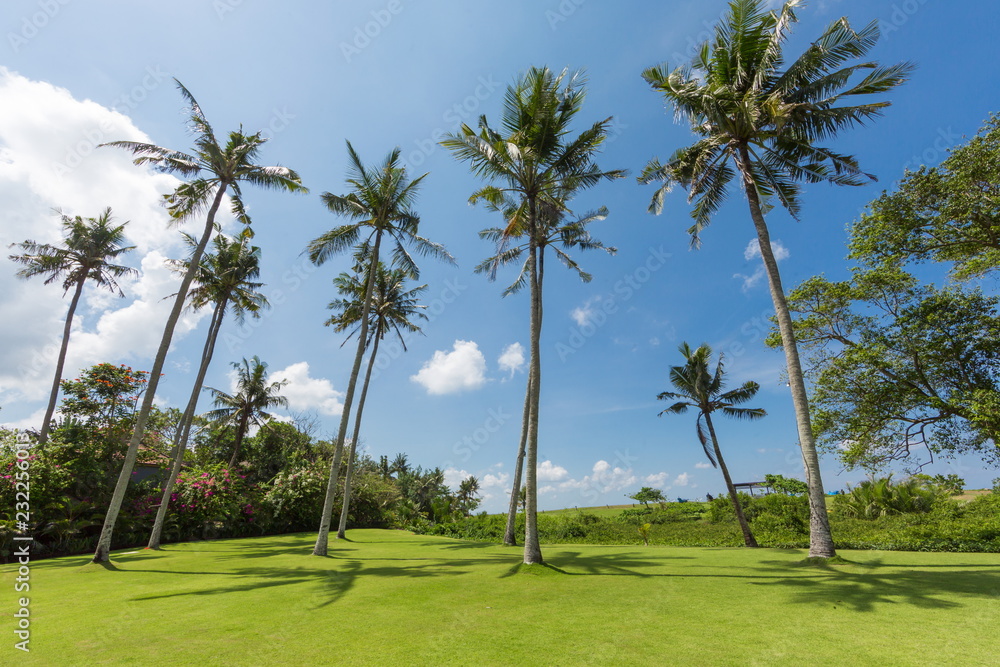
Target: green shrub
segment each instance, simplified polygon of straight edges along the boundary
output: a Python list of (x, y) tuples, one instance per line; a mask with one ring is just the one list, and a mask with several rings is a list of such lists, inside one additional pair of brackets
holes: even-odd
[(856, 487), (850, 488), (848, 494), (838, 498), (835, 508), (844, 517), (868, 519), (902, 514), (930, 512), (941, 499), (944, 494), (941, 490), (918, 479), (912, 478), (896, 483), (889, 477), (865, 480)]

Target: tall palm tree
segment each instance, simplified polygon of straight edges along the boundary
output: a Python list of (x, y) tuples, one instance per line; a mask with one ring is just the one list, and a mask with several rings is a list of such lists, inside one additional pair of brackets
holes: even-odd
[[(700, 234), (725, 199), (730, 182), (737, 176), (747, 199), (767, 274), (784, 348), (801, 449), (810, 492), (810, 557), (835, 556), (798, 351), (765, 216), (773, 197), (796, 219), (800, 211), (799, 196), (802, 182), (828, 182), (839, 185), (860, 185), (875, 177), (861, 171), (855, 158), (815, 145), (844, 130), (878, 117), (889, 102), (855, 102), (854, 97), (884, 93), (904, 82), (913, 66), (903, 63), (887, 67), (861, 60), (880, 38), (877, 21), (856, 32), (844, 17), (834, 22), (795, 61), (785, 67), (782, 49), (793, 23), (798, 0), (786, 1), (778, 12), (768, 11), (765, 0), (732, 0), (729, 13), (716, 28), (713, 41), (704, 45), (692, 64), (671, 69), (665, 64), (647, 69), (642, 77), (673, 106), (678, 117), (687, 118), (698, 141), (675, 152), (665, 165), (653, 159), (639, 178), (642, 183), (663, 182), (652, 198), (650, 212), (660, 213), (665, 195), (676, 182), (686, 188), (693, 206), (692, 246), (700, 245)], [(856, 73), (868, 72), (860, 81), (852, 82)]]
[(249, 224), (242, 198), (242, 183), (289, 192), (307, 192), (296, 172), (285, 167), (260, 165), (256, 162), (261, 147), (267, 140), (261, 133), (245, 134), (242, 129), (230, 132), (226, 143), (220, 144), (201, 108), (188, 90), (175, 79), (178, 88), (189, 107), (189, 125), (195, 137), (193, 152), (187, 153), (140, 142), (118, 141), (103, 145), (121, 148), (135, 156), (134, 164), (149, 165), (158, 171), (190, 178), (164, 197), (168, 212), (176, 222), (184, 221), (207, 208), (204, 228), (190, 259), (190, 265), (183, 277), (165, 326), (149, 377), (149, 385), (143, 400), (115, 490), (105, 518), (100, 539), (94, 557), (95, 562), (107, 562), (114, 528), (131, 476), (140, 443), (175, 327), (205, 250), (216, 224), (215, 219), (225, 196), (229, 193), (231, 210), (238, 221)]
[(242, 443), (250, 425), (262, 426), (272, 417), (266, 410), (276, 407), (288, 407), (288, 400), (278, 392), (287, 384), (287, 380), (268, 383), (266, 363), (260, 361), (259, 357), (255, 356), (249, 361), (245, 358), (240, 362), (233, 362), (232, 366), (237, 372), (236, 393), (230, 394), (208, 386), (209, 391), (217, 408), (204, 415), (217, 426), (235, 428), (234, 449), (228, 464), (230, 469), (237, 463)]
[[(713, 412), (720, 411), (727, 416), (740, 419), (755, 420), (767, 415), (762, 408), (747, 408), (735, 407), (752, 399), (760, 388), (756, 382), (748, 381), (738, 388), (723, 393), (725, 382), (722, 354), (713, 373), (709, 368), (712, 351), (705, 343), (693, 351), (686, 342), (679, 347), (685, 359), (685, 365), (671, 367), (670, 380), (677, 392), (662, 392), (656, 397), (660, 400), (685, 399), (674, 403), (668, 408), (659, 413), (683, 414), (690, 408), (697, 408), (696, 432), (705, 454), (712, 466), (721, 469), (747, 547), (758, 547), (757, 543), (751, 532), (719, 445), (711, 416)], [(702, 425), (703, 419), (707, 432)]]
[(65, 319), (63, 335), (48, 403), (38, 439), (40, 443), (46, 442), (56, 404), (75, 312), (85, 285), (88, 280), (122, 297), (123, 293), (115, 279), (137, 274), (136, 269), (111, 263), (136, 247), (124, 246), (126, 222), (117, 226), (112, 225), (111, 209), (107, 208), (96, 218), (69, 217), (61, 214), (64, 239), (63, 245), (54, 245), (27, 240), (10, 246), (21, 249), (23, 254), (9, 256), (10, 260), (25, 266), (15, 274), (24, 280), (40, 275), (46, 275), (45, 285), (61, 279), (65, 295), (72, 287), (74, 293)]
[[(369, 308), (369, 358), (354, 420), (354, 426), (344, 483), (343, 498), (338, 528), (338, 538), (343, 539), (346, 535), (346, 527), (350, 503), (352, 479), (362, 417), (373, 368), (377, 356), (379, 343), (389, 333), (396, 332), (404, 351), (406, 337), (403, 332), (418, 333), (422, 330), (410, 320), (417, 318), (428, 319), (422, 310), (427, 307), (417, 304), (418, 295), (428, 287), (424, 285), (406, 290), (406, 272), (400, 269), (388, 269), (380, 262), (376, 268), (376, 276)], [(335, 312), (326, 323), (338, 332), (350, 332), (342, 345), (360, 331), (360, 320), (367, 283), (357, 275), (343, 273), (333, 281), (343, 298), (331, 302), (327, 307)]]
[[(382, 242), (387, 238), (392, 247), (393, 264), (403, 269), (413, 279), (419, 278), (419, 269), (405, 246), (411, 246), (420, 254), (433, 256), (453, 262), (453, 258), (441, 246), (418, 235), (419, 217), (411, 208), (424, 175), (409, 182), (405, 167), (400, 165), (400, 148), (395, 148), (377, 168), (365, 167), (348, 140), (347, 146), (350, 165), (347, 183), (353, 190), (344, 196), (324, 191), (321, 198), (331, 213), (352, 219), (352, 223), (334, 228), (309, 243), (307, 250), (310, 261), (319, 266), (330, 258), (353, 247), (369, 266), (378, 266)], [(328, 550), (328, 536), (344, 444), (355, 390), (368, 337), (369, 313), (376, 271), (368, 271), (365, 295), (362, 304), (357, 350), (348, 385), (330, 473), (319, 531), (313, 554), (325, 556)]]
[(566, 195), (594, 186), (603, 180), (624, 177), (624, 170), (602, 171), (593, 160), (607, 134), (612, 118), (595, 123), (575, 138), (569, 137), (571, 123), (582, 107), (585, 96), (585, 83), (582, 74), (555, 73), (547, 68), (532, 68), (507, 89), (501, 120), (503, 133), (491, 128), (485, 116), (480, 118), (478, 133), (466, 125), (441, 142), (458, 160), (469, 162), (473, 173), (491, 183), (472, 194), (470, 202), (484, 201), (495, 209), (509, 208), (508, 203), (514, 202), (517, 224), (522, 225), (528, 240), (526, 279), (530, 287), (530, 365), (528, 387), (529, 400), (526, 458), (527, 506), (524, 563), (543, 563), (537, 529), (537, 496), (538, 408), (541, 382), (540, 347), (542, 300), (537, 251), (543, 211), (548, 208), (564, 211)]
[[(577, 272), (583, 282), (591, 282), (592, 276), (583, 270), (565, 251), (576, 247), (582, 250), (602, 249), (613, 255), (617, 250), (613, 247), (607, 247), (591, 236), (587, 228), (591, 222), (605, 220), (609, 211), (604, 207), (570, 222), (565, 222), (567, 192), (559, 207), (545, 206), (540, 209), (536, 230), (535, 251), (539, 292), (544, 294), (544, 275), (545, 251), (550, 245), (562, 263)], [(528, 282), (528, 259), (524, 256), (531, 250), (529, 241), (511, 247), (512, 240), (525, 236), (526, 231), (516, 202), (504, 197), (499, 206), (490, 203), (489, 207), (503, 213), (508, 222), (504, 228), (490, 228), (480, 232), (480, 237), (496, 242), (497, 253), (476, 267), (476, 273), (488, 273), (490, 280), (495, 279), (498, 268), (504, 264), (523, 261), (516, 280), (504, 290), (503, 296), (520, 291)], [(522, 427), (515, 467), (503, 544), (510, 546), (516, 546), (516, 518), (518, 510), (518, 491), (521, 487), (522, 474), (531, 410), (531, 378), (529, 373), (523, 412)]]
[[(174, 458), (171, 470), (164, 482), (161, 499), (148, 545), (152, 549), (158, 549), (175, 480), (179, 474), (205, 376), (212, 359), (219, 332), (227, 310), (231, 311), (241, 324), (248, 313), (257, 318), (262, 309), (269, 306), (266, 297), (257, 291), (264, 283), (254, 282), (260, 272), (260, 247), (248, 245), (253, 232), (247, 226), (238, 238), (231, 239), (220, 233), (213, 240), (214, 252), (206, 253), (189, 294), (191, 308), (198, 309), (213, 303), (213, 309), (199, 367), (189, 400), (175, 434), (174, 443)], [(189, 261), (174, 262), (176, 270), (187, 271)], [(186, 234), (185, 239), (189, 247), (196, 247), (198, 241)]]

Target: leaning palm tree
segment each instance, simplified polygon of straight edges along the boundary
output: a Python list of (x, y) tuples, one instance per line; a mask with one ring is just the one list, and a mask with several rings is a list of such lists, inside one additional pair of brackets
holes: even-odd
[(94, 558), (95, 563), (108, 561), (113, 531), (130, 479), (147, 419), (152, 408), (158, 383), (175, 328), (206, 247), (216, 226), (216, 215), (228, 193), (232, 212), (239, 222), (249, 224), (242, 198), (241, 183), (290, 192), (307, 192), (298, 174), (290, 169), (278, 166), (262, 166), (256, 163), (261, 146), (268, 140), (260, 133), (245, 134), (242, 129), (230, 132), (226, 143), (220, 144), (201, 108), (188, 90), (178, 81), (177, 86), (189, 107), (189, 124), (195, 136), (193, 152), (187, 153), (140, 142), (118, 141), (103, 145), (121, 148), (135, 156), (134, 164), (149, 165), (158, 171), (190, 178), (164, 197), (168, 212), (175, 222), (185, 221), (207, 208), (204, 227), (190, 259), (190, 265), (183, 277), (165, 326), (149, 377), (149, 384), (140, 409), (118, 481), (108, 509)]
[[(364, 262), (373, 267), (378, 265), (383, 241), (391, 242), (393, 264), (404, 270), (409, 277), (417, 279), (420, 272), (406, 246), (411, 246), (420, 254), (433, 256), (453, 262), (453, 258), (441, 246), (418, 235), (419, 217), (411, 208), (425, 174), (413, 180), (408, 180), (405, 167), (400, 165), (400, 148), (395, 148), (377, 168), (370, 168), (363, 164), (351, 144), (347, 142), (350, 165), (347, 182), (353, 191), (343, 196), (328, 192), (322, 193), (322, 199), (330, 212), (354, 220), (349, 224), (336, 227), (310, 242), (307, 249), (310, 260), (317, 266), (338, 254), (354, 247)], [(361, 364), (368, 338), (369, 314), (376, 271), (367, 271), (367, 284), (361, 312), (357, 349), (346, 393), (317, 540), (313, 555), (327, 556), (328, 537), (345, 439)]]
[(538, 269), (537, 247), (544, 209), (565, 210), (566, 193), (573, 193), (596, 185), (603, 180), (624, 177), (623, 170), (602, 171), (593, 160), (607, 135), (612, 118), (595, 123), (575, 138), (569, 136), (571, 123), (582, 107), (585, 95), (583, 74), (555, 73), (547, 68), (532, 68), (507, 89), (501, 120), (503, 133), (491, 128), (485, 116), (480, 117), (478, 133), (467, 125), (441, 142), (458, 160), (469, 162), (473, 173), (491, 183), (470, 196), (470, 202), (484, 201), (494, 208), (509, 208), (506, 202), (514, 202), (513, 212), (528, 241), (526, 279), (530, 287), (530, 361), (528, 387), (529, 401), (526, 453), (526, 474), (527, 500), (524, 563), (543, 563), (537, 528), (537, 495), (538, 409), (541, 382), (540, 345), (542, 306)]
[(259, 357), (255, 356), (249, 361), (245, 358), (240, 362), (233, 362), (232, 366), (237, 372), (235, 393), (229, 394), (218, 389), (207, 387), (217, 408), (209, 412), (204, 416), (218, 428), (235, 428), (234, 449), (227, 466), (231, 468), (237, 463), (243, 441), (247, 431), (251, 425), (262, 426), (272, 417), (266, 410), (276, 407), (288, 407), (288, 400), (278, 393), (287, 384), (287, 380), (268, 383), (266, 363), (260, 361)]
[[(577, 272), (583, 282), (591, 282), (592, 276), (583, 270), (566, 251), (575, 248), (582, 250), (602, 249), (613, 255), (617, 248), (607, 246), (591, 236), (587, 228), (590, 223), (606, 219), (608, 212), (605, 207), (586, 214), (568, 223), (564, 221), (568, 193), (561, 198), (559, 206), (545, 206), (540, 209), (536, 228), (535, 260), (539, 293), (544, 294), (544, 277), (545, 251), (550, 246), (563, 264)], [(519, 291), (528, 283), (530, 242), (522, 242), (518, 245), (511, 244), (526, 233), (523, 223), (524, 218), (515, 202), (506, 197), (498, 202), (490, 203), (488, 207), (504, 214), (509, 224), (502, 228), (490, 228), (480, 232), (480, 237), (495, 242), (497, 253), (481, 263), (474, 269), (478, 273), (487, 273), (491, 281), (495, 278), (500, 266), (521, 261), (521, 268), (515, 280), (503, 292), (504, 297)], [(516, 520), (518, 509), (518, 491), (521, 487), (522, 475), (531, 410), (532, 385), (529, 372), (523, 409), (522, 428), (514, 471), (503, 544), (510, 546), (516, 546)]]
[(660, 413), (683, 414), (690, 408), (697, 408), (696, 432), (704, 452), (712, 466), (721, 469), (747, 547), (758, 547), (757, 543), (752, 534), (721, 451), (712, 420), (712, 413), (718, 411), (727, 416), (740, 419), (755, 420), (767, 415), (762, 408), (747, 408), (735, 407), (752, 399), (760, 388), (756, 382), (748, 381), (738, 388), (723, 393), (725, 382), (723, 363), (721, 354), (713, 373), (709, 368), (712, 351), (705, 343), (693, 351), (686, 342), (679, 347), (685, 359), (685, 365), (671, 367), (670, 380), (677, 392), (661, 392), (656, 398), (660, 400), (685, 399), (674, 403)]
[[(205, 254), (189, 294), (189, 304), (196, 310), (213, 303), (213, 308), (199, 369), (186, 407), (175, 433), (173, 450), (174, 458), (171, 471), (164, 481), (161, 499), (148, 545), (149, 549), (158, 549), (175, 480), (179, 474), (205, 376), (212, 359), (219, 332), (227, 310), (233, 313), (239, 323), (243, 323), (247, 313), (259, 318), (261, 309), (269, 306), (266, 297), (257, 290), (264, 284), (254, 281), (260, 274), (260, 247), (248, 245), (252, 232), (248, 226), (238, 238), (231, 239), (220, 233), (213, 239), (214, 251)], [(181, 260), (173, 263), (176, 271), (187, 271), (189, 261)], [(185, 239), (189, 247), (196, 247), (198, 241), (186, 234)]]
[[(855, 158), (816, 145), (843, 130), (877, 118), (889, 102), (854, 102), (855, 97), (884, 93), (904, 82), (913, 66), (906, 63), (885, 67), (873, 62), (859, 62), (880, 39), (877, 21), (856, 32), (844, 17), (834, 22), (787, 68), (781, 51), (793, 23), (798, 0), (786, 1), (778, 12), (768, 11), (765, 0), (732, 0), (728, 16), (716, 27), (713, 41), (704, 45), (692, 64), (671, 69), (666, 64), (646, 69), (642, 77), (674, 107), (677, 117), (689, 120), (698, 141), (675, 152), (665, 165), (653, 159), (639, 178), (642, 183), (663, 182), (652, 198), (650, 212), (660, 213), (665, 195), (676, 182), (686, 188), (693, 207), (692, 245), (698, 247), (701, 233), (725, 199), (729, 183), (737, 176), (747, 199), (769, 283), (784, 348), (801, 449), (810, 492), (810, 557), (835, 556), (798, 351), (765, 216), (774, 198), (796, 219), (800, 211), (800, 182), (828, 182), (839, 185), (860, 185), (875, 177), (861, 171)], [(868, 72), (860, 81), (852, 82), (855, 74)]]
[[(376, 273), (369, 309), (369, 358), (354, 420), (354, 426), (344, 483), (343, 497), (337, 535), (341, 539), (346, 538), (346, 528), (350, 504), (352, 479), (362, 417), (374, 365), (380, 341), (391, 332), (395, 332), (405, 352), (406, 347), (404, 331), (411, 334), (421, 332), (421, 328), (410, 320), (417, 318), (428, 319), (422, 311), (427, 307), (417, 303), (418, 295), (426, 289), (426, 284), (406, 290), (406, 272), (400, 269), (388, 269), (380, 262), (375, 269)], [(367, 280), (357, 275), (343, 273), (333, 281), (343, 298), (331, 302), (327, 307), (335, 312), (326, 323), (338, 332), (349, 332), (342, 345), (360, 331), (360, 319), (363, 308), (363, 300), (367, 287)]]
[(124, 246), (126, 222), (117, 226), (112, 225), (111, 208), (106, 208), (98, 218), (60, 216), (65, 240), (60, 246), (28, 240), (9, 246), (21, 249), (23, 254), (8, 256), (11, 260), (25, 266), (15, 274), (25, 280), (40, 275), (46, 275), (45, 285), (61, 279), (65, 295), (72, 287), (73, 295), (65, 320), (62, 340), (49, 399), (38, 438), (39, 443), (46, 442), (57, 401), (74, 315), (87, 280), (123, 297), (123, 293), (115, 279), (134, 275), (138, 272), (132, 268), (111, 263), (136, 247)]

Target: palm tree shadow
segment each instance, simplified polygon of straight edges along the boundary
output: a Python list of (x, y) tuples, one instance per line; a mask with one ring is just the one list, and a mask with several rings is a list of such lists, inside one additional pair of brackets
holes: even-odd
[(370, 567), (361, 559), (344, 561), (344, 565), (335, 569), (309, 567), (295, 568), (245, 568), (232, 572), (208, 572), (148, 570), (127, 570), (131, 572), (150, 572), (181, 575), (204, 575), (230, 579), (233, 583), (194, 590), (186, 590), (134, 597), (132, 601), (147, 601), (186, 596), (206, 596), (253, 591), (265, 588), (303, 584), (318, 584), (318, 590), (314, 592), (312, 608), (321, 608), (337, 602), (353, 588), (359, 577), (383, 578), (388, 577), (417, 578), (461, 575), (468, 571), (455, 566), (462, 563), (436, 561), (437, 564), (389, 565)]
[(825, 564), (799, 568), (794, 574), (789, 571), (788, 562), (766, 561), (758, 569), (773, 573), (776, 567), (785, 571), (788, 576), (752, 581), (750, 585), (787, 587), (793, 591), (791, 602), (800, 604), (844, 606), (853, 610), (867, 612), (875, 611), (878, 604), (895, 604), (904, 603), (924, 609), (952, 609), (967, 606), (960, 600), (996, 599), (1000, 592), (1000, 572), (996, 566), (959, 566), (949, 571), (941, 571), (918, 566), (897, 566), (882, 563), (878, 561), (834, 566)]

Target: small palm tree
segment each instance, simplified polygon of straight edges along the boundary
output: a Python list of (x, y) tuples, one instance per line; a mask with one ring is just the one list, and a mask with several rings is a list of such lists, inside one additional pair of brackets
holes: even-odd
[[(401, 269), (388, 269), (380, 262), (376, 268), (376, 277), (369, 309), (369, 358), (354, 420), (354, 426), (344, 483), (344, 492), (338, 529), (338, 538), (343, 539), (346, 535), (346, 526), (349, 511), (354, 464), (362, 417), (373, 368), (378, 352), (379, 342), (392, 331), (396, 333), (405, 352), (406, 348), (404, 331), (410, 333), (420, 333), (421, 329), (410, 320), (418, 318), (428, 319), (422, 311), (425, 307), (417, 303), (418, 294), (426, 289), (426, 284), (406, 290), (406, 273)], [(343, 298), (331, 302), (327, 307), (336, 313), (325, 323), (338, 332), (349, 332), (342, 345), (360, 331), (360, 320), (363, 309), (362, 301), (367, 288), (367, 280), (362, 280), (359, 275), (343, 274), (333, 281)]]
[[(617, 250), (592, 237), (588, 229), (590, 223), (606, 219), (608, 212), (605, 207), (588, 213), (570, 222), (565, 222), (567, 203), (562, 197), (558, 206), (547, 205), (541, 208), (536, 228), (535, 259), (539, 292), (543, 294), (546, 249), (551, 247), (559, 260), (569, 268), (577, 272), (582, 281), (586, 283), (593, 280), (566, 251), (573, 249), (601, 249), (613, 255)], [(480, 237), (495, 242), (497, 253), (480, 263), (474, 270), (478, 273), (487, 273), (490, 280), (494, 280), (500, 266), (521, 261), (521, 267), (516, 279), (503, 291), (503, 296), (519, 292), (529, 281), (529, 260), (526, 256), (531, 250), (531, 243), (526, 241), (516, 245), (511, 244), (526, 234), (523, 215), (516, 203), (505, 197), (489, 207), (503, 213), (508, 222), (504, 228), (490, 228), (480, 232)], [(531, 411), (532, 386), (529, 373), (523, 412), (522, 429), (513, 476), (512, 490), (504, 536), (504, 545), (516, 546), (516, 518), (518, 510), (516, 491), (520, 489)]]
[[(810, 491), (810, 557), (831, 557), (835, 555), (797, 345), (764, 215), (775, 198), (792, 216), (798, 218), (800, 182), (828, 182), (838, 185), (860, 185), (875, 178), (862, 172), (854, 158), (817, 145), (842, 131), (878, 117), (889, 102), (855, 102), (853, 98), (883, 93), (903, 83), (913, 66), (905, 63), (884, 67), (874, 62), (859, 62), (880, 39), (877, 21), (856, 32), (844, 17), (834, 22), (797, 59), (785, 67), (782, 48), (796, 19), (794, 11), (800, 0), (788, 0), (777, 12), (768, 10), (766, 0), (732, 0), (729, 13), (716, 28), (713, 41), (704, 45), (692, 64), (671, 69), (665, 64), (644, 70), (642, 77), (674, 107), (677, 117), (689, 120), (698, 142), (676, 151), (665, 165), (653, 159), (639, 177), (640, 183), (663, 182), (650, 203), (650, 212), (660, 214), (665, 194), (678, 182), (686, 189), (693, 206), (692, 246), (699, 246), (701, 233), (727, 196), (729, 184), (737, 177), (746, 196), (767, 274), (783, 345), (801, 447)], [(852, 83), (854, 74), (868, 72), (860, 81)]]
[[(418, 235), (419, 217), (411, 208), (425, 174), (409, 182), (405, 168), (400, 163), (400, 148), (395, 148), (377, 168), (365, 167), (351, 144), (347, 142), (350, 167), (347, 182), (353, 191), (343, 196), (324, 191), (321, 199), (332, 213), (352, 219), (352, 223), (334, 228), (309, 243), (307, 250), (310, 260), (319, 266), (334, 256), (352, 248), (371, 268), (378, 265), (383, 241), (391, 242), (393, 264), (403, 269), (410, 278), (417, 279), (420, 271), (406, 247), (411, 246), (420, 254), (433, 256), (452, 262), (453, 258), (441, 246)], [(366, 271), (368, 280), (361, 311), (357, 350), (346, 393), (317, 540), (312, 554), (327, 556), (328, 537), (344, 444), (361, 363), (368, 340), (369, 310), (377, 271)]]
[(480, 481), (474, 476), (470, 476), (460, 482), (459, 489), (456, 495), (457, 504), (465, 516), (470, 516), (471, 512), (479, 505), (479, 501)]
[(594, 186), (602, 181), (624, 177), (622, 170), (602, 171), (593, 160), (607, 136), (611, 117), (596, 123), (575, 138), (570, 138), (570, 124), (581, 109), (585, 96), (585, 82), (581, 73), (571, 74), (565, 70), (557, 74), (546, 68), (532, 68), (507, 90), (501, 120), (503, 134), (490, 126), (485, 116), (480, 118), (478, 133), (466, 125), (441, 142), (458, 160), (470, 163), (473, 173), (491, 183), (470, 196), (470, 202), (484, 201), (494, 209), (511, 211), (508, 217), (528, 238), (526, 279), (530, 286), (530, 360), (526, 440), (526, 477), (527, 499), (524, 563), (543, 563), (537, 529), (537, 493), (538, 409), (541, 382), (540, 349), (542, 298), (539, 272), (538, 243), (543, 236), (543, 218), (547, 209), (564, 210), (568, 195)]
[[(248, 245), (253, 233), (248, 226), (238, 238), (231, 239), (220, 233), (213, 239), (214, 251), (205, 254), (189, 295), (190, 306), (196, 310), (213, 303), (213, 310), (199, 367), (186, 408), (175, 432), (173, 465), (170, 473), (164, 481), (161, 499), (148, 545), (152, 549), (158, 549), (175, 480), (179, 474), (205, 376), (213, 357), (216, 343), (227, 310), (233, 313), (238, 322), (242, 323), (247, 313), (259, 318), (261, 309), (269, 306), (266, 297), (258, 291), (264, 284), (255, 281), (260, 272), (260, 247)], [(190, 261), (174, 261), (174, 269), (185, 273)], [(192, 236), (185, 235), (186, 243), (193, 248), (198, 244)]]
[(719, 445), (712, 419), (712, 413), (720, 411), (727, 416), (740, 419), (755, 420), (767, 415), (762, 408), (747, 408), (735, 407), (751, 400), (759, 389), (759, 384), (750, 380), (737, 389), (724, 392), (725, 380), (721, 354), (713, 373), (709, 368), (712, 351), (710, 347), (704, 344), (692, 351), (686, 342), (679, 347), (686, 363), (682, 366), (671, 367), (670, 380), (677, 392), (661, 392), (656, 398), (660, 400), (686, 399), (674, 403), (660, 413), (683, 414), (690, 408), (697, 408), (696, 432), (705, 454), (712, 466), (721, 470), (743, 534), (746, 547), (758, 547), (757, 543), (751, 532)]
[(149, 165), (158, 171), (190, 178), (164, 197), (168, 212), (176, 222), (184, 221), (207, 208), (204, 227), (190, 259), (190, 265), (183, 277), (165, 326), (149, 377), (149, 383), (105, 520), (93, 561), (104, 562), (108, 560), (113, 532), (137, 457), (139, 446), (176, 325), (183, 309), (189, 289), (201, 264), (201, 259), (216, 226), (215, 218), (226, 195), (230, 195), (230, 207), (237, 221), (250, 224), (242, 199), (242, 184), (247, 183), (259, 187), (290, 192), (308, 192), (296, 171), (280, 166), (263, 166), (256, 163), (260, 149), (267, 140), (261, 133), (245, 134), (242, 129), (230, 132), (226, 143), (220, 143), (197, 101), (181, 83), (174, 80), (189, 107), (189, 124), (195, 136), (192, 154), (141, 142), (118, 141), (103, 145), (121, 148), (135, 156), (134, 164)]
[(235, 427), (234, 449), (228, 464), (231, 469), (237, 463), (243, 439), (250, 425), (262, 426), (272, 417), (266, 410), (276, 407), (288, 407), (287, 399), (279, 394), (280, 389), (287, 384), (287, 380), (267, 383), (267, 365), (255, 356), (249, 361), (245, 358), (240, 362), (233, 362), (232, 366), (237, 372), (236, 393), (230, 394), (211, 387), (207, 388), (217, 408), (204, 415), (218, 427)]
[(116, 226), (112, 224), (111, 209), (107, 207), (98, 218), (89, 218), (61, 216), (64, 238), (63, 244), (58, 246), (29, 240), (9, 246), (19, 248), (23, 254), (9, 256), (10, 260), (25, 266), (15, 274), (24, 280), (40, 275), (46, 276), (45, 285), (61, 279), (64, 295), (72, 288), (73, 294), (64, 324), (64, 329), (49, 400), (38, 438), (40, 443), (46, 442), (55, 409), (75, 311), (86, 282), (90, 281), (124, 297), (116, 279), (137, 274), (136, 269), (112, 263), (116, 259), (135, 248), (135, 246), (124, 246), (125, 238), (124, 230), (127, 222)]

